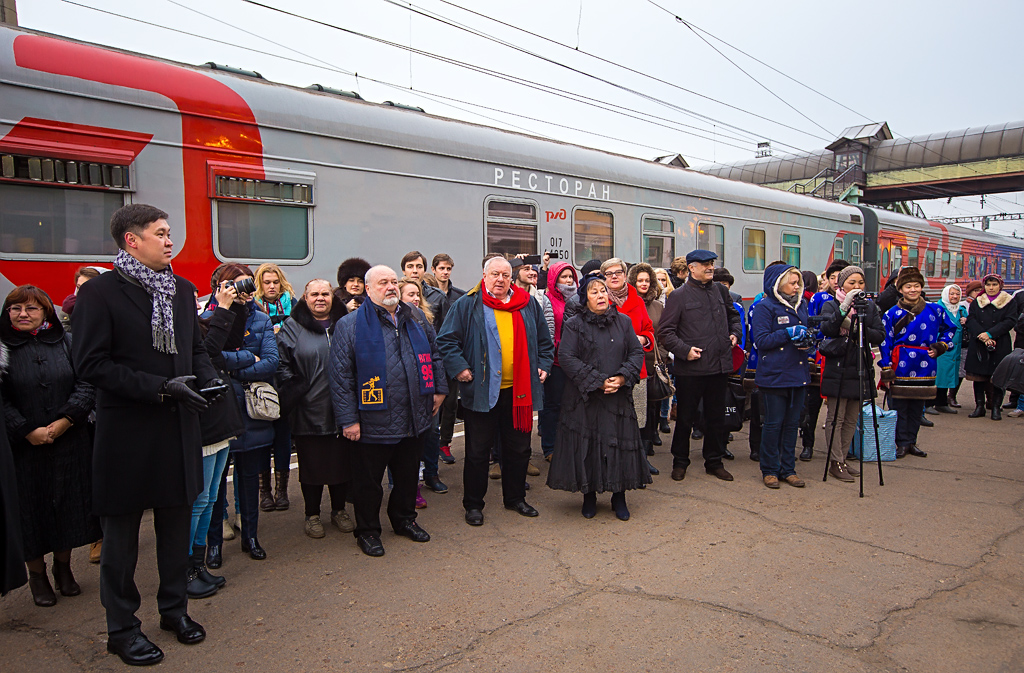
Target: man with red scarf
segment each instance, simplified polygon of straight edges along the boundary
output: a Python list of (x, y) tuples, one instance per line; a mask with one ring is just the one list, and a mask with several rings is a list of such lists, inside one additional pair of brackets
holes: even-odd
[(465, 411), (466, 455), (464, 463), (464, 505), (468, 525), (482, 526), (489, 457), (495, 433), (500, 433), (503, 501), (506, 508), (528, 517), (535, 517), (539, 512), (525, 501), (525, 489), (534, 411), (543, 408), (543, 383), (551, 369), (553, 358), (553, 344), (540, 306), (523, 290), (512, 283), (512, 267), (502, 256), (485, 260), (482, 283), (461, 297), (451, 308), (436, 342), (447, 371), (456, 374)]

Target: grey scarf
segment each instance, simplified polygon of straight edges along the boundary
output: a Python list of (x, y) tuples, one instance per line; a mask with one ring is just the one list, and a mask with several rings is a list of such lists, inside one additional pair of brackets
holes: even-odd
[(118, 252), (113, 265), (123, 273), (139, 282), (150, 296), (153, 306), (151, 321), (153, 346), (157, 351), (170, 354), (177, 354), (173, 322), (173, 300), (176, 290), (176, 281), (170, 266), (161, 271), (154, 271), (140, 262), (122, 249)]

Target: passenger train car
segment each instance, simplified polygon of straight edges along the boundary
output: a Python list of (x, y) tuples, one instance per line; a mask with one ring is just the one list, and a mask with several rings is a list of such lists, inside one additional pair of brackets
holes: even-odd
[(0, 273), (3, 286), (36, 283), (58, 300), (71, 289), (74, 270), (82, 264), (110, 265), (116, 250), (107, 230), (111, 213), (125, 203), (145, 201), (169, 212), (175, 244), (174, 268), (206, 293), (210, 273), (221, 261), (282, 264), (297, 287), (315, 276), (334, 280), (337, 263), (351, 255), (396, 267), (405, 251), (446, 252), (456, 259), (454, 283), (468, 287), (480, 278), (480, 261), (485, 253), (550, 253), (579, 267), (590, 258), (616, 257), (668, 267), (673, 257), (696, 247), (713, 249), (737, 279), (736, 290), (749, 298), (760, 292), (763, 267), (776, 258), (819, 272), (837, 255), (872, 268), (870, 285), (902, 263), (920, 263), (932, 288), (981, 275), (983, 269), (1001, 270), (1010, 287), (1021, 287), (1022, 249), (1016, 241), (876, 210), (786, 193), (651, 162), (435, 116), (393, 104), (376, 104), (317, 85), (306, 89), (268, 82), (256, 74), (214, 66), (190, 66), (26, 30), (0, 28)]

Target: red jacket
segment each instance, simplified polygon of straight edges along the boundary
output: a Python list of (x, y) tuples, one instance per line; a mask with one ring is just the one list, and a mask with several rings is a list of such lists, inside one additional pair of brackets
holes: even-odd
[[(643, 350), (646, 352), (654, 350), (654, 338), (653, 324), (643, 300), (632, 285), (627, 285), (628, 295), (622, 306), (618, 307), (619, 313), (626, 315), (631, 319), (634, 331), (639, 336), (646, 337), (647, 343)], [(647, 375), (646, 364), (644, 363), (641, 369), (640, 379), (645, 379)]]

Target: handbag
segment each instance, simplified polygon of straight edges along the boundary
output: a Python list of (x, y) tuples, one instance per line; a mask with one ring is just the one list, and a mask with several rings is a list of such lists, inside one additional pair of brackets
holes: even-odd
[(676, 391), (671, 374), (668, 369), (667, 363), (662, 360), (659, 347), (655, 339), (654, 347), (655, 359), (653, 376), (648, 373), (647, 382), (647, 398), (651, 401), (657, 401), (666, 399), (672, 397)]
[(745, 401), (745, 397), (737, 394), (733, 386), (729, 385), (726, 389), (725, 400), (725, 406), (724, 429), (728, 432), (735, 432), (741, 430), (743, 425), (743, 413)]
[(826, 358), (837, 359), (845, 357), (848, 351), (849, 345), (849, 338), (845, 336), (829, 339), (820, 344), (817, 351)]
[(280, 400), (278, 392), (270, 383), (262, 382), (250, 382), (245, 387), (246, 412), (252, 420), (273, 421), (280, 419), (281, 414)]

